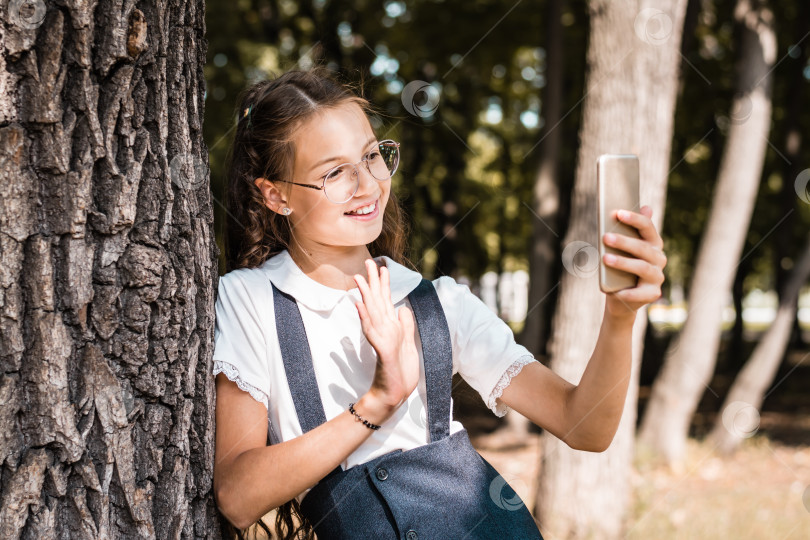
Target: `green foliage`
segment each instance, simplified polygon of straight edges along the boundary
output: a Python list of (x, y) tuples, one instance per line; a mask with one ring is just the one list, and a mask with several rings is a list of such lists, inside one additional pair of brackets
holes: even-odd
[[(205, 134), (210, 153), (212, 189), (217, 201), (224, 201), (223, 163), (235, 116), (235, 95), (250, 82), (290, 68), (322, 62), (356, 80), (365, 80), (366, 94), (384, 113), (375, 129), (402, 142), (403, 161), (394, 183), (413, 222), (412, 257), (427, 275), (458, 274), (477, 276), (484, 272), (526, 268), (534, 215), (530, 209), (539, 153), (536, 145), (542, 136), (546, 57), (546, 2), (501, 3), (496, 1), (418, 0), (407, 2), (252, 0), (233, 2), (214, 0), (206, 2), (208, 50)], [(712, 192), (725, 140), (733, 90), (736, 47), (732, 0), (701, 1), (701, 12), (687, 39), (675, 125), (667, 206), (662, 230), (670, 260), (668, 280), (688, 284), (700, 238), (708, 218)], [(797, 39), (794, 22), (800, 15), (800, 1), (780, 2), (776, 18), (780, 62), (775, 69), (773, 125), (759, 199), (743, 254), (751, 251), (747, 288), (772, 286), (772, 243), (776, 235), (790, 235), (790, 245), (800, 246), (810, 221), (810, 206), (794, 196), (794, 217), (772, 231), (784, 214), (782, 186), (793, 183), (785, 156), (784, 127), (793, 114), (786, 105), (790, 78), (800, 60), (786, 53)], [(565, 2), (561, 20), (564, 32), (564, 118), (557, 128), (563, 132), (559, 174), (563, 219), (574, 176), (588, 31), (587, 5), (581, 0)], [(402, 87), (413, 81), (426, 81), (438, 90), (439, 100), (434, 115), (423, 117), (408, 112), (402, 101)], [(810, 168), (810, 145), (804, 140), (799, 159)], [(221, 239), (224, 207), (216, 204), (217, 236)], [(809, 108), (805, 102), (799, 124), (807, 132)], [(802, 82), (805, 100), (810, 87), (808, 67)], [(799, 46), (810, 47), (810, 37)]]

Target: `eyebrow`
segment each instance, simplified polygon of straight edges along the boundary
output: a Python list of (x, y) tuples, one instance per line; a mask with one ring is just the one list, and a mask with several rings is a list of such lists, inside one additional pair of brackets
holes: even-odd
[[(311, 167), (310, 171), (318, 167), (319, 166), (329, 162), (338, 160), (343, 158), (340, 156), (333, 156), (335, 157), (326, 158), (321, 160), (316, 163)], [(364, 147), (368, 147), (371, 143), (377, 141), (378, 138), (376, 136), (372, 136), (365, 144)]]

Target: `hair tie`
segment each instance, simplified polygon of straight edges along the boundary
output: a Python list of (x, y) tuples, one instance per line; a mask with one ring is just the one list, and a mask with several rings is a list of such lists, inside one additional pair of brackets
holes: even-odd
[(251, 127), (252, 123), (252, 115), (251, 115), (253, 107), (253, 103), (244, 109), (243, 115), (243, 118), (248, 116), (248, 123), (247, 128)]

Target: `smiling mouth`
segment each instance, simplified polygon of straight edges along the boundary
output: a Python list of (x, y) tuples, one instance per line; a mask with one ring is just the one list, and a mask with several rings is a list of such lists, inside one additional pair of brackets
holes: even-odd
[(355, 217), (359, 217), (368, 216), (374, 214), (378, 211), (379, 207), (379, 198), (372, 202), (373, 206), (372, 210), (364, 213), (348, 212), (344, 213), (344, 215)]

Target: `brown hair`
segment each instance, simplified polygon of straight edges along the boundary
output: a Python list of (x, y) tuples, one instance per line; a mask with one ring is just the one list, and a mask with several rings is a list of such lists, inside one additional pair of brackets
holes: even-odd
[[(350, 84), (340, 81), (324, 67), (319, 66), (307, 71), (289, 71), (273, 79), (258, 82), (244, 90), (238, 97), (236, 134), (226, 161), (227, 186), (226, 203), (227, 212), (225, 249), (227, 270), (257, 267), (269, 258), (289, 247), (294, 234), (288, 218), (269, 209), (260, 190), (254, 183), (256, 178), (263, 177), (271, 182), (291, 176), (295, 156), (293, 138), (295, 130), (314, 114), (347, 102), (357, 103), (366, 114), (376, 112), (362, 94), (362, 82), (357, 95)], [(372, 257), (386, 255), (398, 263), (413, 266), (405, 255), (408, 233), (404, 213), (392, 188), (383, 216), (383, 226), (380, 235), (367, 247)], [(279, 506), (275, 521), (275, 532), (281, 540), (303, 539), (308, 540), (315, 538), (312, 524), (301, 514), (299, 501), (295, 498)], [(241, 540), (251, 528), (256, 534), (258, 525), (271, 537), (268, 527), (261, 521), (244, 530), (238, 530), (223, 520), (225, 528)], [(279, 183), (280, 189), (288, 193), (291, 184)], [(300, 524), (295, 528), (294, 515)]]

